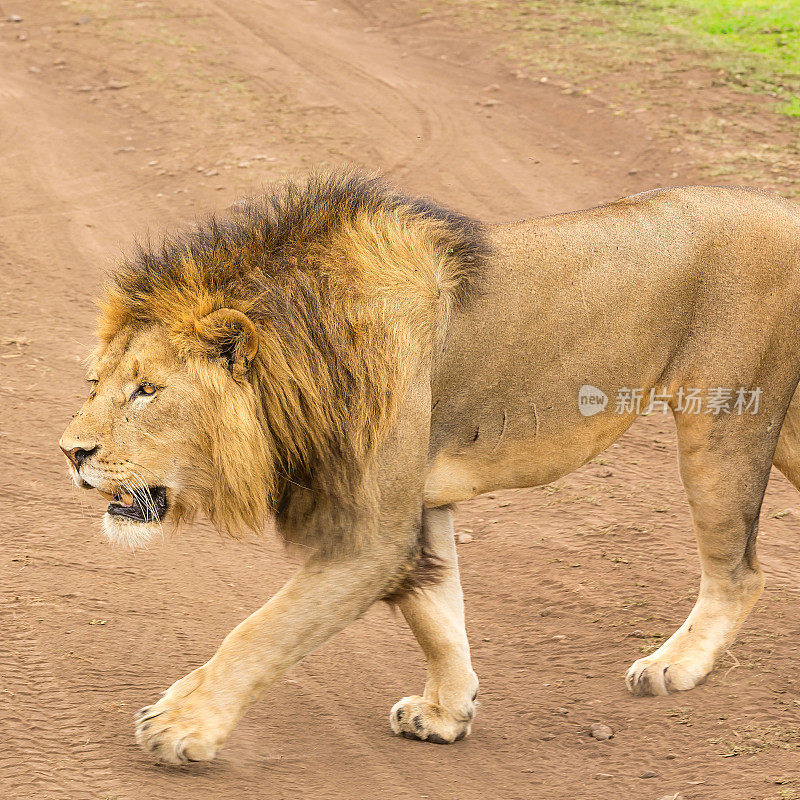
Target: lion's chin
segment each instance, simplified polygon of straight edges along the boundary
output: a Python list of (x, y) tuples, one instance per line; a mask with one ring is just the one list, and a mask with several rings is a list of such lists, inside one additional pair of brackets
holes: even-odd
[(162, 532), (159, 522), (140, 522), (106, 512), (102, 520), (102, 527), (104, 535), (111, 544), (132, 551), (146, 548), (153, 539)]

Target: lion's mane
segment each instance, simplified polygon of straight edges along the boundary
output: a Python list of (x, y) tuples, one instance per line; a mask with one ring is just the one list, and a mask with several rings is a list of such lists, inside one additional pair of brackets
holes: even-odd
[(216, 473), (214, 496), (204, 509), (219, 528), (233, 533), (245, 529), (260, 529), (268, 512), (276, 512), (279, 530), (289, 543), (332, 552), (354, 545), (352, 517), (377, 501), (366, 487), (373, 454), (391, 425), (408, 379), (428, 361), (452, 311), (477, 291), (487, 247), (479, 224), (432, 202), (399, 195), (378, 178), (347, 171), (314, 175), (303, 183), (288, 182), (260, 198), (238, 204), (226, 219), (212, 218), (186, 232), (165, 238), (158, 246), (140, 245), (113, 275), (100, 302), (99, 336), (106, 344), (121, 332), (160, 323), (168, 329), (180, 355), (195, 366), (198, 381), (219, 382), (218, 373), (202, 367), (202, 319), (218, 309), (229, 308), (246, 314), (258, 332), (258, 351), (246, 374), (238, 377), (207, 415), (203, 436)]

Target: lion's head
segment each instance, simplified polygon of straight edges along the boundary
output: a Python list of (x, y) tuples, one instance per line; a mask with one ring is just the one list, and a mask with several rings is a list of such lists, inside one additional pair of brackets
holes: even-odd
[(269, 497), (266, 440), (251, 384), (244, 378), (258, 350), (258, 336), (252, 323), (239, 310), (219, 309), (194, 321), (190, 328), (176, 331), (156, 323), (139, 329), (127, 325), (96, 351), (89, 368), (90, 395), (64, 432), (59, 444), (68, 458), (73, 479), (81, 488), (97, 490), (110, 501), (103, 519), (103, 530), (110, 541), (134, 548), (142, 546), (160, 531), (162, 520), (180, 521), (201, 510), (225, 528), (258, 527)]
[(164, 241), (155, 249), (142, 247), (115, 272), (100, 303), (99, 346), (90, 367), (91, 394), (60, 441), (77, 484), (98, 490), (111, 500), (103, 523), (110, 540), (138, 547), (159, 531), (162, 520), (179, 521), (203, 511), (222, 531), (260, 530), (266, 513), (274, 510), (279, 529), (288, 542), (329, 551), (347, 547), (352, 537), (351, 517), (367, 502), (366, 475), (378, 442), (387, 434), (407, 377), (428, 356), (453, 304), (465, 302), (486, 251), (479, 225), (435, 204), (398, 195), (377, 179), (348, 171), (311, 177), (304, 185), (288, 183), (255, 202), (240, 204), (229, 219), (215, 220)]

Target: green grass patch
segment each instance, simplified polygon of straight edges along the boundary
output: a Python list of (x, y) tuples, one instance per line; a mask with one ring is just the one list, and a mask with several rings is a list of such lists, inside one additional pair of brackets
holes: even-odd
[(645, 7), (644, 24), (656, 21), (660, 25), (677, 27), (684, 37), (684, 45), (705, 51), (715, 66), (724, 70), (730, 82), (775, 95), (783, 100), (777, 110), (791, 116), (800, 116), (800, 0), (761, 0), (757, 2), (742, 2), (735, 0), (677, 0), (672, 2), (641, 3)]
[(750, 3), (733, 0), (447, 0), (465, 15), (480, 15), (500, 30), (520, 32), (509, 40), (508, 51), (529, 64), (556, 69), (563, 74), (585, 79), (623, 71), (634, 64), (655, 65), (653, 79), (661, 80), (663, 68), (677, 56), (690, 56), (692, 64), (721, 71), (722, 83), (767, 94), (778, 99), (777, 111), (788, 116), (800, 116), (800, 0), (759, 0)]

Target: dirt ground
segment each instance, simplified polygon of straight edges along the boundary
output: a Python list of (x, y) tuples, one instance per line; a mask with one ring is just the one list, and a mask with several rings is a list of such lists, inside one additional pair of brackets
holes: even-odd
[[(474, 664), (481, 679), (481, 706), (472, 737), (448, 748), (393, 737), (387, 713), (398, 697), (422, 690), (423, 659), (401, 617), (382, 604), (291, 671), (246, 717), (214, 763), (178, 769), (153, 765), (132, 740), (132, 714), (181, 675), (206, 660), (229, 630), (270, 596), (296, 567), (273, 538), (233, 543), (200, 524), (135, 556), (109, 548), (98, 531), (102, 502), (71, 486), (56, 442), (85, 391), (81, 361), (92, 341), (93, 300), (104, 271), (134, 237), (179, 225), (311, 164), (352, 162), (380, 169), (411, 192), (424, 193), (490, 222), (587, 206), (658, 185), (691, 182), (694, 175), (634, 120), (616, 117), (591, 101), (518, 76), (477, 35), (421, 18), (415, 5), (337, 0), (180, 0), (166, 4), (2, 0), (0, 32), (0, 636), (0, 797), (62, 800), (260, 798), (580, 800), (599, 797), (653, 800), (678, 793), (686, 800), (784, 800), (799, 796), (800, 703), (798, 637), (800, 497), (779, 474), (773, 477), (764, 508), (759, 548), (768, 588), (735, 645), (702, 688), (667, 698), (634, 699), (624, 690), (623, 672), (682, 623), (694, 599), (699, 573), (688, 514), (678, 479), (672, 422), (658, 416), (642, 420), (601, 458), (553, 486), (488, 495), (459, 507), (457, 524), (474, 539), (460, 546)], [(599, 743), (587, 734), (597, 720), (615, 729), (614, 739)]]

